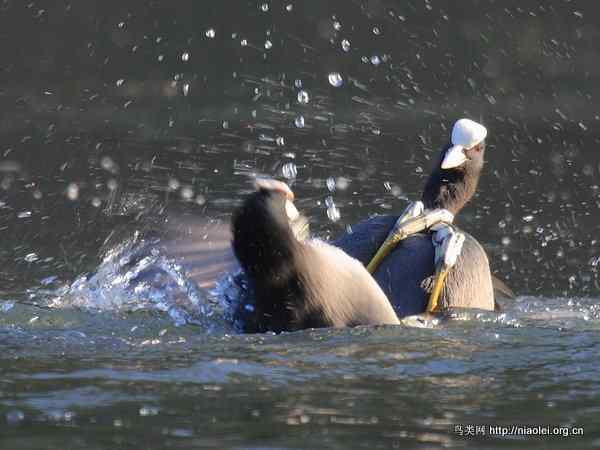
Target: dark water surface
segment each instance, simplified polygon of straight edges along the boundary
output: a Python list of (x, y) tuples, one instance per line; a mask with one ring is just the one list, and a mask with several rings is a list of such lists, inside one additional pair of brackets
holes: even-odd
[[(409, 0), (252, 2), (132, 1), (22, 2), (0, 1), (0, 425), (0, 448), (439, 448), (600, 448), (600, 309), (598, 305), (600, 252), (600, 132), (600, 47), (599, 5), (582, 1)], [(425, 178), (454, 121), (464, 115), (484, 122), (489, 130), (487, 162), (477, 198), (460, 214), (459, 223), (485, 245), (494, 271), (519, 294), (500, 314), (465, 312), (444, 323), (344, 330), (314, 330), (282, 335), (238, 336), (228, 323), (225, 297), (235, 294), (225, 278), (212, 293), (194, 284), (187, 265), (167, 251), (174, 229), (194, 232), (189, 251), (206, 242), (213, 264), (225, 239), (229, 214), (255, 174), (285, 178), (296, 192), (298, 209), (310, 216), (313, 233), (326, 240), (370, 214), (398, 212), (419, 195)], [(547, 426), (583, 436), (491, 436), (489, 428), (478, 428), (474, 437), (468, 425)]]

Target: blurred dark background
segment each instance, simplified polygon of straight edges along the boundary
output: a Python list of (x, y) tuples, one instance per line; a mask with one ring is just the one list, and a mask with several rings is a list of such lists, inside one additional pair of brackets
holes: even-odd
[(432, 163), (456, 119), (465, 116), (484, 122), (489, 129), (488, 161), (478, 195), (458, 221), (487, 247), (494, 268), (519, 294), (585, 296), (598, 294), (600, 173), (598, 93), (600, 73), (598, 3), (586, 1), (479, 0), (341, 1), (119, 1), (29, 2), (2, 0), (0, 8), (0, 294), (17, 295), (40, 286), (66, 280), (97, 265), (99, 248), (115, 229), (135, 230), (160, 225), (173, 210), (204, 217), (227, 217), (254, 172), (287, 178), (299, 197), (298, 206), (312, 217), (314, 232), (328, 238), (369, 214), (399, 212), (409, 199), (417, 198)]

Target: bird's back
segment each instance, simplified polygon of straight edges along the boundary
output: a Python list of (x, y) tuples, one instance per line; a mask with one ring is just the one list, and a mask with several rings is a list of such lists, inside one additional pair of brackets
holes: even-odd
[[(425, 311), (429, 295), (422, 286), (423, 281), (435, 274), (434, 257), (435, 253), (430, 234), (417, 234), (402, 241), (383, 261), (373, 276), (394, 306), (399, 317), (421, 313)], [(455, 266), (449, 273), (442, 296), (442, 303), (452, 307), (467, 307), (494, 310), (494, 296), (488, 259), (483, 248), (473, 237), (465, 233), (465, 241), (462, 252)], [(339, 237), (333, 244), (341, 248), (350, 255), (367, 265), (397, 220), (397, 216), (376, 216), (352, 227), (352, 232)]]

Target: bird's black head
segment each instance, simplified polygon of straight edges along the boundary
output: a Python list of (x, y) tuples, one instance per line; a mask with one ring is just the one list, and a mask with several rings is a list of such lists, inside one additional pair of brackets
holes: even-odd
[(295, 248), (298, 243), (289, 224), (291, 207), (297, 213), (291, 202), (293, 195), (286, 184), (270, 180), (263, 182), (257, 183), (258, 190), (249, 195), (234, 213), (232, 218), (233, 250), (244, 271), (250, 275), (260, 278), (276, 276), (286, 261), (292, 260)]
[(480, 176), (484, 165), (485, 140), (467, 149), (456, 145), (449, 144), (444, 147), (425, 186), (422, 199), (426, 208), (432, 209), (437, 208), (444, 208), (456, 215), (475, 194)]

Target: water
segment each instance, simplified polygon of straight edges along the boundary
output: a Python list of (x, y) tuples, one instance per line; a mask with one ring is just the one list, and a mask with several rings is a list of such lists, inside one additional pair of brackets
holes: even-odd
[[(409, 1), (399, 5), (382, 2), (219, 2), (208, 8), (189, 1), (172, 8), (165, 2), (100, 3), (89, 0), (68, 4), (4, 3), (1, 18), (0, 167), (0, 448), (324, 448), (599, 448), (599, 220), (598, 88), (597, 5), (568, 2), (423, 2)], [(441, 323), (408, 322), (401, 326), (307, 331), (278, 335), (238, 335), (229, 319), (236, 286), (226, 274), (235, 272), (227, 244), (228, 217), (256, 175), (278, 176), (290, 183), (315, 235), (327, 240), (370, 214), (399, 212), (418, 194), (453, 121), (463, 115), (484, 121), (489, 130), (487, 162), (478, 194), (457, 221), (486, 246), (494, 272), (515, 290), (518, 299), (504, 303), (502, 313), (461, 312)], [(554, 426), (582, 436), (492, 436), (488, 427), (513, 425)], [(464, 433), (476, 425), (476, 437)]]

